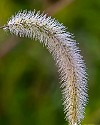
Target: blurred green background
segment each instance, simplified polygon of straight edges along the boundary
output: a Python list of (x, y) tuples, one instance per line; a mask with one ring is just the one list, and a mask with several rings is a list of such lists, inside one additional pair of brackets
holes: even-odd
[[(38, 41), (34, 41), (30, 39), (26, 38), (20, 38), (0, 30), (0, 125), (66, 125), (68, 124), (64, 119), (63, 107), (62, 104), (60, 87), (57, 70), (53, 59), (49, 53)], [(37, 10), (43, 11), (47, 13), (58, 20), (66, 26), (71, 33), (74, 33), (76, 41), (80, 43), (79, 46), (82, 51), (80, 52), (84, 57), (87, 67), (87, 71), (89, 75), (89, 79), (88, 83), (89, 89), (89, 102), (86, 108), (86, 112), (85, 117), (82, 124), (100, 124), (100, 0), (0, 0), (0, 26), (4, 25), (10, 16), (23, 9), (32, 10), (36, 9)]]

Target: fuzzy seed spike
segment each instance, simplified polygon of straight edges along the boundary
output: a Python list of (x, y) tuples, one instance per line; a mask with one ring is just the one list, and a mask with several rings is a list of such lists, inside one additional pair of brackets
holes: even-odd
[(57, 21), (56, 20), (51, 18), (52, 17), (46, 17), (46, 15), (40, 14), (40, 11), (37, 12), (37, 14), (35, 10), (33, 12), (29, 11), (23, 11), (19, 12), (14, 16), (11, 17), (6, 26), (2, 27), (0, 27), (0, 29), (3, 28), (4, 30), (8, 30), (12, 33), (21, 37), (27, 37), (38, 40), (45, 45), (54, 58), (55, 61), (58, 68), (58, 71), (60, 76), (61, 82), (62, 96), (64, 108), (65, 118), (68, 120), (69, 124), (70, 125), (78, 125), (84, 117), (85, 106), (86, 106), (88, 96), (87, 93), (87, 80), (86, 67), (83, 60), (81, 54), (80, 56), (80, 51), (78, 47), (76, 45), (76, 41), (72, 39), (72, 35), (68, 32), (67, 32), (65, 27)]

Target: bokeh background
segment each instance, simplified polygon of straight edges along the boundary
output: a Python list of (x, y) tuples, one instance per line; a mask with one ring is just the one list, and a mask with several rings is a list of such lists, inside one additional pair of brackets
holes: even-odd
[[(66, 125), (68, 124), (64, 119), (63, 107), (62, 104), (60, 87), (57, 70), (53, 59), (47, 50), (38, 41), (34, 41), (30, 39), (26, 38), (20, 38), (15, 36), (8, 33), (3, 32), (3, 30), (0, 30), (0, 125)], [(66, 26), (71, 33), (74, 33), (76, 41), (80, 43), (79, 46), (82, 51), (80, 52), (84, 57), (85, 62), (87, 66), (87, 71), (89, 75), (88, 85), (89, 87), (89, 102), (86, 108), (85, 118), (81, 124), (100, 124), (100, 0), (0, 0), (0, 26), (4, 25), (10, 16), (21, 10), (27, 9), (28, 10), (35, 10), (33, 9), (39, 10), (42, 12), (47, 13), (58, 20)]]

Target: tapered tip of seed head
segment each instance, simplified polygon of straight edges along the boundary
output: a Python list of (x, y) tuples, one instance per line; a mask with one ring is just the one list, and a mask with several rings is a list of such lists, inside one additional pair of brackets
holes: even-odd
[(5, 29), (3, 30), (7, 29), (8, 26), (6, 25), (2, 26), (0, 26), (0, 29)]
[(4, 27), (5, 26), (0, 26), (0, 29), (3, 29)]

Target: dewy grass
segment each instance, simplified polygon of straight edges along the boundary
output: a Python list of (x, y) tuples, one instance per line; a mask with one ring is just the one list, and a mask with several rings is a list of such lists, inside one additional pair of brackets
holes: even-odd
[(71, 34), (68, 32), (67, 32), (65, 27), (57, 21), (56, 20), (46, 16), (47, 15), (41, 14), (40, 14), (39, 10), (37, 13), (34, 9), (33, 13), (32, 11), (25, 11), (19, 12), (15, 15), (11, 17), (7, 24), (0, 28), (0, 29), (9, 30), (10, 32), (11, 33), (21, 37), (27, 37), (38, 40), (46, 46), (48, 50), (52, 55), (53, 56), (56, 63), (61, 81), (62, 95), (64, 108), (65, 118), (68, 120), (69, 124), (70, 125), (75, 125), (80, 124), (81, 121), (84, 117), (85, 106), (86, 106), (88, 96), (87, 91), (87, 79), (86, 68), (83, 60), (81, 54), (80, 56), (80, 51), (76, 44), (75, 40), (73, 40)]

